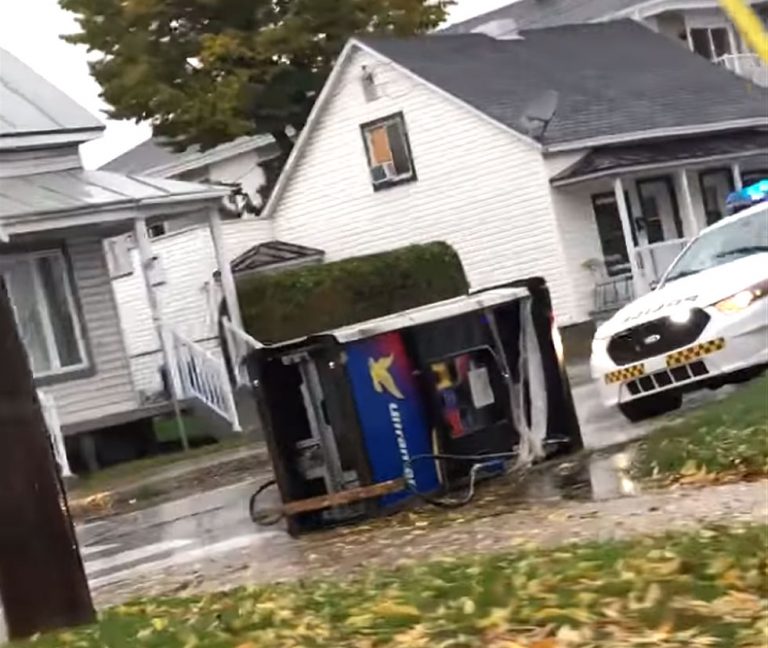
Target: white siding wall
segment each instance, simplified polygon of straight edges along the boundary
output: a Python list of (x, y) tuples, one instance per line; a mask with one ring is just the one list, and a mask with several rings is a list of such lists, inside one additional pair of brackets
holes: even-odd
[[(165, 322), (187, 338), (197, 342), (212, 341), (217, 348), (218, 327), (212, 307), (220, 301), (218, 289), (214, 284), (213, 275), (217, 268), (213, 245), (207, 225), (197, 226), (152, 240), (153, 252), (159, 257), (165, 283), (157, 288)], [(137, 250), (132, 250), (134, 274), (112, 281), (120, 313), (120, 317), (137, 387), (144, 391), (157, 391), (157, 368), (160, 364), (159, 344), (151, 318), (146, 292), (140, 270)], [(227, 256), (231, 260), (249, 248), (272, 238), (272, 222), (250, 218), (241, 220), (223, 222), (223, 231)]]
[(214, 164), (209, 167), (208, 180), (215, 182), (240, 183), (246, 193), (258, 202), (259, 197), (257, 191), (264, 183), (266, 179), (263, 169), (259, 166), (260, 158), (257, 150), (252, 150)]
[[(552, 210), (548, 181), (541, 154), (530, 145), (370, 54), (358, 51), (343, 74), (335, 94), (318, 123), (275, 211), (275, 238), (325, 249), (328, 261), (391, 249), (412, 243), (445, 240), (458, 250), (474, 288), (540, 274), (548, 280), (562, 324), (576, 320), (571, 284)], [(372, 188), (359, 124), (403, 110), (419, 181), (376, 192)], [(381, 87), (381, 98), (367, 104), (358, 80), (362, 64), (372, 68)]]
[(67, 246), (83, 321), (89, 346), (91, 362), (95, 365), (96, 372), (94, 376), (43, 387), (45, 392), (54, 397), (63, 426), (90, 420), (104, 416), (131, 411), (137, 407), (138, 403), (132, 379), (105, 260), (101, 240), (95, 237), (89, 238), (79, 237), (67, 240)]

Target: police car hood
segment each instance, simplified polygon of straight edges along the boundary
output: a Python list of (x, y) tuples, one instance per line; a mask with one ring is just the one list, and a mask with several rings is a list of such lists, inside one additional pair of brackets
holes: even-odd
[(598, 328), (596, 337), (602, 339), (639, 324), (665, 316), (682, 308), (705, 307), (731, 296), (759, 282), (768, 276), (768, 253), (761, 253), (748, 256), (671, 282), (635, 300), (617, 312), (613, 317)]

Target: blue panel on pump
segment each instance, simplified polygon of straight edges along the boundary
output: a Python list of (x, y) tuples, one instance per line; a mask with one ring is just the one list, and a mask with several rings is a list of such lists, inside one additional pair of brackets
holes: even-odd
[[(400, 334), (395, 331), (347, 345), (347, 369), (374, 481), (379, 483), (403, 477), (419, 492), (435, 491), (439, 484), (434, 462), (430, 459), (417, 461), (409, 468), (408, 459), (413, 456), (432, 453), (431, 436), (425, 409), (413, 372), (413, 365), (407, 354)], [(408, 496), (407, 490), (382, 497), (382, 505), (394, 504)]]

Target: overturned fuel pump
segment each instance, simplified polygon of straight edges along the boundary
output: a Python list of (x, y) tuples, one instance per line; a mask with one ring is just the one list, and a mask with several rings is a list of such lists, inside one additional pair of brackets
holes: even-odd
[(554, 322), (548, 289), (543, 279), (536, 278), (486, 290), (263, 349), (253, 354), (250, 362), (282, 507), (269, 509), (259, 501), (266, 483), (251, 501), (252, 515), (257, 522), (272, 523), (285, 516), (291, 535), (385, 513), (416, 497), (441, 506), (463, 505), (471, 499), (476, 478), (501, 474), (552, 457), (581, 449), (582, 441), (563, 361), (559, 334)]

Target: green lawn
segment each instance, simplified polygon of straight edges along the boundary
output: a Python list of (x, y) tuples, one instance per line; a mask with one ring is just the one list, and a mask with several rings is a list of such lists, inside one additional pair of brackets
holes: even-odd
[(100, 648), (353, 648), (392, 647), (417, 648), (562, 648), (575, 647), (614, 648), (634, 646), (744, 648), (766, 645), (766, 554), (768, 526), (751, 526), (735, 529), (721, 528), (628, 541), (565, 546), (554, 550), (532, 549), (504, 555), (463, 556), (393, 571), (373, 571), (364, 577), (347, 581), (315, 581), (242, 589), (194, 598), (139, 601), (106, 611), (97, 626), (40, 638), (20, 646)]
[(763, 377), (745, 386), (722, 400), (705, 405), (679, 420), (663, 426), (641, 443), (634, 465), (635, 474), (641, 478), (656, 478), (662, 481), (709, 482), (724, 479), (742, 479), (768, 475), (768, 377)]
[(181, 451), (149, 457), (113, 466), (79, 478), (69, 494), (71, 498), (78, 498), (119, 487), (151, 476), (171, 466), (179, 465), (184, 462), (195, 460), (205, 457), (212, 457), (217, 454), (229, 452), (240, 447), (245, 447), (253, 443), (251, 439), (241, 436), (192, 449), (186, 452)]

